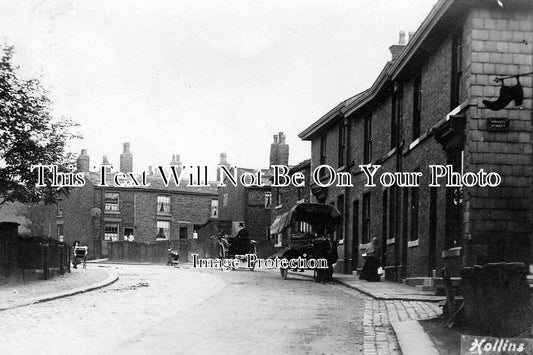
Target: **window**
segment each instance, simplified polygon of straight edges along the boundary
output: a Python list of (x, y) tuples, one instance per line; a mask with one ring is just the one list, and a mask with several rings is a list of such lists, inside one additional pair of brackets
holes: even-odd
[(167, 241), (170, 237), (170, 222), (168, 221), (161, 221), (159, 220), (155, 223), (157, 223), (157, 232), (156, 239), (167, 239)]
[(322, 165), (326, 163), (326, 157), (327, 151), (326, 147), (327, 143), (326, 137), (325, 135), (321, 137), (320, 144), (320, 165)]
[(403, 89), (401, 85), (402, 84), (398, 84), (394, 92), (393, 96), (391, 120), (391, 149), (392, 149), (398, 146), (400, 141), (400, 131), (402, 119), (403, 111)]
[(128, 227), (129, 228), (124, 228), (124, 240), (127, 241), (134, 241), (134, 228)]
[(157, 213), (160, 214), (170, 214), (170, 196), (157, 196)]
[(57, 207), (57, 216), (58, 218), (63, 216), (63, 211), (62, 207), (58, 202)]
[(419, 75), (414, 78), (413, 95), (413, 110), (412, 133), (412, 141), (416, 140), (420, 135), (421, 108), (422, 89), (421, 84), (421, 76)]
[[(419, 205), (419, 187), (410, 187), (411, 197), (411, 202), (410, 206), (411, 214), (410, 219), (411, 217), (410, 234), (410, 240), (418, 240), (418, 227)], [(414, 171), (421, 171), (417, 167)]]
[(57, 232), (58, 240), (61, 242), (65, 241), (64, 240), (64, 228), (63, 224), (59, 224), (58, 226), (57, 224)]
[(211, 218), (218, 218), (218, 199), (212, 199), (211, 202)]
[(371, 116), (367, 116), (364, 120), (364, 135), (363, 164), (367, 164), (371, 163), (372, 159), (372, 125)]
[(304, 195), (305, 191), (304, 187), (298, 187), (297, 190), (297, 201), (299, 201), (303, 199), (304, 199)]
[(281, 189), (279, 187), (276, 191), (276, 202), (277, 206), (281, 206), (282, 204), (283, 193)]
[(339, 223), (337, 231), (337, 240), (344, 240), (344, 222), (345, 218), (344, 211), (344, 195), (339, 195), (337, 198), (337, 208), (339, 211), (342, 217), (342, 221)]
[(119, 194), (117, 193), (105, 193), (105, 198), (104, 196), (105, 202), (105, 211), (119, 211)]
[(265, 192), (265, 208), (267, 209), (271, 208), (272, 202), (272, 193), (270, 191), (266, 191), (268, 192)]
[(462, 95), (462, 74), (463, 70), (462, 47), (462, 34), (460, 30), (453, 35), (452, 40), (452, 71), (451, 86), (451, 94), (450, 109), (457, 107), (460, 103)]
[(370, 211), (371, 213), (370, 204), (370, 193), (365, 193), (363, 195), (362, 228), (362, 243), (368, 243), (370, 240), (370, 220), (371, 216)]
[(223, 196), (223, 207), (227, 207), (228, 205), (228, 193), (224, 193)]
[(339, 135), (338, 140), (339, 144), (338, 149), (338, 167), (344, 166), (345, 164), (346, 140), (345, 142), (345, 129), (344, 122), (342, 121), (340, 122), (338, 131)]
[(106, 222), (104, 228), (104, 240), (111, 241), (118, 241), (118, 235), (119, 227), (118, 223), (112, 223)]

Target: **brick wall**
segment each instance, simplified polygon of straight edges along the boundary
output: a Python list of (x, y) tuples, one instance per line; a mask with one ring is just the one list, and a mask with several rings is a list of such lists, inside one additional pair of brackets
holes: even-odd
[[(520, 78), (524, 93), (523, 105), (516, 107), (513, 101), (505, 109), (498, 111), (488, 110), (481, 101), (485, 99), (494, 100), (499, 96), (500, 84), (493, 81), (495, 77), (527, 73), (533, 71), (533, 13), (531, 3), (524, 7), (507, 10), (496, 7), (479, 8), (472, 11), (466, 23), (471, 30), (467, 43), (469, 50), (466, 63), (469, 67), (470, 76), (467, 80), (467, 87), (470, 97), (469, 119), (467, 128), (468, 144), (466, 155), (466, 162), (469, 170), (476, 171), (481, 168), (499, 173), (502, 177), (502, 184), (495, 188), (473, 188), (468, 191), (468, 237), (472, 239), (470, 261), (528, 261), (528, 245), (530, 245), (531, 207), (531, 157), (532, 153), (531, 136), (532, 76), (525, 76)], [(509, 120), (509, 130), (505, 132), (493, 132), (488, 130), (488, 120), (492, 118), (505, 118)], [(516, 79), (507, 79), (505, 85), (516, 85)]]

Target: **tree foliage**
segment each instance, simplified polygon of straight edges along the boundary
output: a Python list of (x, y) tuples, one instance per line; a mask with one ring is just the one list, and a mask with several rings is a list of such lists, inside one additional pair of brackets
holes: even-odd
[(37, 79), (27, 80), (21, 78), (18, 72), (18, 67), (13, 64), (13, 46), (0, 46), (0, 197), (0, 204), (11, 201), (18, 201), (23, 203), (44, 201), (48, 203), (54, 203), (59, 191), (52, 188), (36, 188), (37, 178), (37, 171), (32, 171), (31, 167), (38, 164), (47, 165), (57, 165), (61, 171), (68, 171), (70, 165), (74, 163), (74, 155), (65, 152), (66, 144), (71, 139), (80, 137), (71, 130), (78, 125), (63, 117), (54, 117), (51, 111), (51, 102), (46, 92)]

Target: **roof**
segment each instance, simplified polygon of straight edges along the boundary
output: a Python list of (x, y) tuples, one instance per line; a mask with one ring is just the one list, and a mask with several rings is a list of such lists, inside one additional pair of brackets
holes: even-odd
[(311, 163), (311, 159), (307, 159), (293, 166), (291, 166), (289, 171), (290, 173), (299, 171), (307, 167), (310, 167)]
[(330, 125), (336, 118), (339, 114), (339, 112), (347, 116), (362, 108), (376, 98), (376, 97), (386, 85), (398, 77), (407, 64), (420, 49), (422, 44), (426, 42), (428, 36), (442, 18), (449, 10), (453, 4), (459, 2), (455, 0), (439, 0), (433, 7), (431, 11), (395, 60), (387, 62), (375, 81), (370, 88), (342, 102), (303, 131), (298, 136), (304, 140), (309, 140), (313, 138), (324, 128)]
[(322, 129), (328, 127), (332, 120), (338, 117), (341, 109), (355, 101), (360, 97), (364, 95), (368, 91), (364, 91), (357, 94), (345, 100), (340, 103), (302, 132), (298, 136), (304, 140), (310, 138), (311, 135)]
[[(249, 187), (243, 186), (246, 188), (257, 188), (270, 187), (271, 183), (272, 171), (271, 169), (261, 169), (263, 173), (262, 172), (261, 179), (261, 183), (265, 186), (253, 186)], [(238, 185), (240, 185), (239, 178), (245, 173), (250, 173), (255, 175), (259, 169), (247, 168), (243, 168), (237, 167), (237, 181)], [(227, 182), (228, 178), (227, 176), (223, 179), (227, 186), (226, 180)], [(233, 170), (233, 166), (230, 170), (231, 171)]]
[[(185, 193), (183, 194), (217, 195), (217, 182), (208, 182), (209, 186), (189, 186), (186, 178), (183, 178), (178, 187), (172, 178), (166, 187), (161, 176), (151, 175), (146, 175), (146, 181), (150, 186), (117, 186), (113, 180), (114, 172), (106, 174), (106, 184), (109, 186), (100, 186), (100, 174), (95, 172), (86, 173), (86, 179), (97, 188), (121, 189), (150, 191), (159, 192), (163, 191), (168, 192)], [(139, 177), (139, 183), (141, 182)]]

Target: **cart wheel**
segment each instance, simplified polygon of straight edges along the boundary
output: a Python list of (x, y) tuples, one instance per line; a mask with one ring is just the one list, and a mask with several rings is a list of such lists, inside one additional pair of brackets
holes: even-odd
[(313, 280), (316, 282), (318, 282), (318, 273), (316, 269), (315, 269), (313, 273)]
[(280, 270), (281, 276), (283, 280), (286, 280), (288, 275), (288, 269), (286, 268), (280, 268)]
[(83, 269), (86, 269), (86, 260), (84, 257), (83, 264)]

